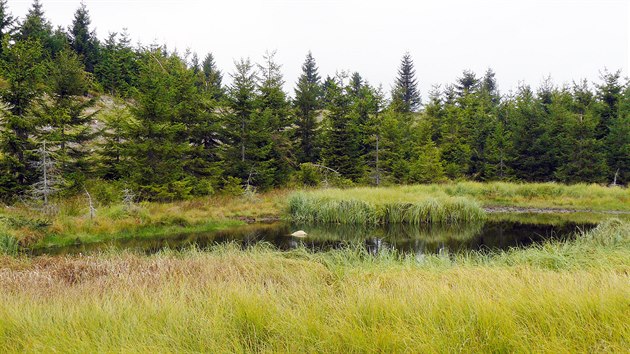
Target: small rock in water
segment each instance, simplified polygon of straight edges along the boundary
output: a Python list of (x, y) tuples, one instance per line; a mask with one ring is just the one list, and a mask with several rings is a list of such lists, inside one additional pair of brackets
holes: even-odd
[(298, 231), (292, 233), (291, 236), (298, 237), (306, 237), (307, 235), (307, 233), (306, 232), (302, 230), (298, 230)]

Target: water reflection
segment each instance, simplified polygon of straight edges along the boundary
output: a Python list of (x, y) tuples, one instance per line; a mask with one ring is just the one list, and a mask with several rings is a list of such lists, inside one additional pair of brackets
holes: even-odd
[[(595, 226), (591, 224), (566, 223), (559, 225), (546, 225), (516, 222), (490, 221), (482, 224), (454, 226), (423, 225), (419, 226), (398, 224), (379, 227), (361, 227), (346, 225), (318, 225), (281, 223), (267, 224), (253, 224), (221, 232), (179, 234), (157, 239), (128, 239), (95, 244), (81, 244), (60, 248), (51, 248), (34, 251), (33, 254), (58, 254), (87, 253), (109, 249), (128, 249), (148, 253), (154, 253), (166, 248), (175, 249), (184, 249), (193, 245), (202, 249), (218, 244), (233, 242), (240, 244), (244, 249), (265, 241), (282, 250), (288, 250), (304, 247), (314, 251), (321, 251), (359, 245), (373, 255), (386, 250), (395, 250), (420, 257), (425, 254), (453, 254), (469, 250), (482, 251), (504, 250), (514, 247), (524, 247), (550, 239), (567, 240), (578, 230), (587, 230)], [(305, 238), (298, 238), (289, 235), (296, 230), (305, 230), (309, 235)]]

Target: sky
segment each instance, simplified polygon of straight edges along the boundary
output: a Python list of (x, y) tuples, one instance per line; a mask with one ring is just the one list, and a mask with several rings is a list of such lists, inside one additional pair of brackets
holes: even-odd
[[(630, 0), (546, 0), (487, 0), (477, 1), (455, 0), (427, 1), (395, 0), (237, 0), (210, 1), (190, 0), (84, 0), (99, 38), (104, 39), (109, 32), (119, 32), (126, 27), (135, 43), (150, 44), (156, 42), (183, 53), (188, 48), (203, 58), (207, 52), (212, 52), (227, 82), (234, 67), (234, 60), (245, 56), (259, 63), (266, 50), (277, 51), (276, 60), (283, 65), (286, 90), (292, 93), (307, 52), (312, 50), (322, 77), (344, 70), (351, 72), (357, 71), (373, 85), (382, 84), (385, 91), (390, 91), (403, 53), (409, 52), (414, 60), (421, 94), (425, 100), (433, 85), (453, 83), (466, 68), (481, 76), (489, 67), (495, 71), (500, 91), (507, 93), (524, 83), (537, 87), (545, 77), (551, 76), (555, 83), (562, 84), (581, 79), (597, 82), (602, 69), (619, 70), (627, 77), (630, 65)], [(68, 27), (81, 0), (42, 0), (47, 18), (56, 26)], [(23, 18), (31, 4), (31, 0), (7, 0), (12, 14)]]

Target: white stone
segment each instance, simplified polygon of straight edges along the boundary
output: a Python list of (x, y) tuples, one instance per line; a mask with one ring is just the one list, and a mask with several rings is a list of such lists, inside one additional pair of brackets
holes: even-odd
[(306, 237), (307, 235), (307, 233), (306, 232), (302, 230), (298, 230), (298, 231), (292, 233), (291, 236), (298, 237)]

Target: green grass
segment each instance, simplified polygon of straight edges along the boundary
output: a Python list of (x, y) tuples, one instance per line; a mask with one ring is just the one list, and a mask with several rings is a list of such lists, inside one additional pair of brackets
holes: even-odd
[(15, 237), (5, 234), (0, 234), (0, 256), (1, 254), (8, 255), (17, 255), (19, 249), (19, 245), (17, 240)]
[(244, 222), (236, 220), (220, 220), (216, 221), (207, 221), (209, 222), (190, 225), (177, 223), (163, 225), (157, 224), (118, 231), (114, 233), (95, 233), (83, 232), (68, 234), (50, 234), (44, 237), (36, 243), (29, 245), (29, 249), (36, 249), (50, 247), (62, 247), (71, 245), (96, 243), (113, 240), (158, 238), (171, 235), (201, 232), (210, 232), (223, 230), (234, 227), (244, 225)]
[(630, 316), (630, 224), (611, 219), (570, 243), (551, 243), (525, 250), (515, 250), (493, 256), (475, 253), (453, 256), (426, 255), (422, 257), (384, 252), (375, 257), (360, 248), (314, 253), (303, 249), (284, 253), (262, 246), (245, 251), (230, 245), (218, 247), (210, 252), (188, 251), (163, 253), (149, 257), (126, 253), (68, 257), (0, 257), (0, 352), (348, 352), (627, 352), (630, 336), (627, 320)]
[(409, 202), (375, 202), (371, 200), (352, 199), (352, 189), (346, 198), (332, 191), (330, 196), (324, 192), (316, 192), (308, 193), (300, 192), (292, 194), (289, 198), (287, 210), (290, 220), (296, 222), (327, 223), (368, 225), (373, 224), (410, 224), (414, 225), (425, 224), (458, 224), (483, 221), (485, 217), (484, 211), (475, 203), (463, 198), (443, 198), (439, 200), (428, 198), (421, 201)]
[(464, 182), (455, 183), (383, 187), (379, 188), (367, 187), (362, 187), (343, 189), (324, 189), (308, 191), (309, 196), (341, 200), (358, 200), (374, 204), (401, 203), (416, 203), (425, 201), (430, 198), (438, 200), (445, 198), (462, 197), (478, 202), (483, 206), (510, 206), (536, 208), (562, 208), (599, 211), (608, 210), (630, 211), (630, 189), (619, 187), (610, 188), (594, 184), (583, 184), (567, 185), (552, 183)]

